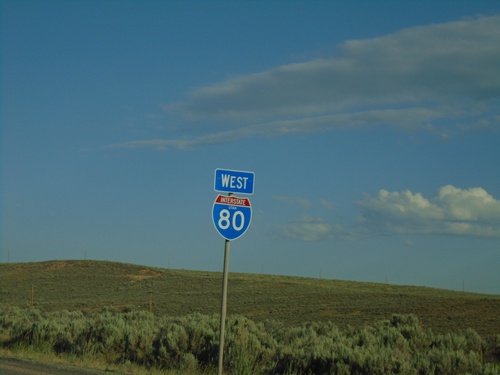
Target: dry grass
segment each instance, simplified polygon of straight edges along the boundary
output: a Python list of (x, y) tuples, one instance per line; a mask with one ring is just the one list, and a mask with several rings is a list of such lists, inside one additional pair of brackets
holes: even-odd
[[(429, 288), (293, 277), (231, 273), (229, 277), (228, 314), (241, 314), (257, 322), (272, 319), (291, 325), (309, 321), (331, 321), (340, 327), (360, 327), (388, 317), (392, 314), (415, 314), (421, 319), (423, 326), (437, 333), (450, 332), (462, 332), (470, 327), (484, 337), (500, 333), (500, 296), (468, 293)], [(177, 316), (198, 312), (205, 314), (217, 314), (220, 310), (222, 273), (162, 269), (128, 264), (100, 261), (51, 261), (49, 262), (0, 264), (0, 299), (2, 303), (23, 307), (30, 304), (32, 286), (34, 286), (34, 306), (45, 311), (70, 310), (95, 311), (109, 306), (148, 310), (151, 290), (153, 294), (153, 310), (156, 315)]]

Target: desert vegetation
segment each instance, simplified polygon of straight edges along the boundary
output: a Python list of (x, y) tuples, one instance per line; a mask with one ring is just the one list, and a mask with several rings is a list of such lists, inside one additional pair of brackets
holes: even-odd
[[(497, 355), (500, 348), (500, 334), (488, 342), (470, 328), (461, 333), (435, 334), (429, 329), (423, 329), (418, 318), (413, 315), (393, 315), (389, 318), (364, 327), (340, 329), (332, 322), (309, 322), (290, 327), (278, 321), (255, 322), (242, 316), (230, 316), (227, 327), (225, 369), (232, 374), (441, 374), (500, 374)], [(119, 311), (108, 309), (86, 314), (79, 311), (61, 311), (44, 313), (37, 309), (2, 306), (0, 313), (0, 334), (2, 346), (18, 350), (31, 350), (54, 355), (97, 359), (110, 364), (135, 364), (147, 368), (182, 373), (213, 373), (216, 369), (218, 350), (218, 319), (216, 315), (193, 314), (181, 317), (158, 317), (146, 311)]]
[[(500, 374), (500, 297), (426, 288), (263, 275), (230, 274), (224, 365), (226, 374)], [(83, 261), (59, 261), (24, 264), (0, 264), (0, 348), (11, 353), (37, 353), (48, 358), (97, 364), (101, 368), (121, 368), (120, 372), (157, 374), (216, 374), (218, 350), (221, 273), (161, 269), (107, 262)]]

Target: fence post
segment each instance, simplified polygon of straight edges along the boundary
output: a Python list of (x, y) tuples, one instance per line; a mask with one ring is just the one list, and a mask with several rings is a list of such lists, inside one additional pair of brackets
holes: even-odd
[(152, 311), (153, 305), (153, 290), (151, 285), (150, 294), (149, 311), (151, 314), (153, 310)]

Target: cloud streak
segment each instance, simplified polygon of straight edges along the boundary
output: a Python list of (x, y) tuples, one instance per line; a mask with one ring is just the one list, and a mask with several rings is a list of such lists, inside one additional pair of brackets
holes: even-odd
[(360, 106), (381, 106), (441, 99), (458, 96), (480, 100), (498, 98), (500, 91), (500, 49), (498, 42), (500, 35), (500, 17), (496, 16), (407, 29), (391, 35), (372, 39), (347, 41), (340, 48), (336, 57), (281, 66), (269, 71), (234, 78), (212, 86), (200, 88), (192, 92), (186, 102), (169, 108), (181, 110), (187, 117), (195, 119), (208, 118), (233, 121), (260, 120), (273, 117), (315, 115), (349, 109)]
[(380, 38), (346, 41), (333, 57), (280, 66), (270, 70), (232, 78), (210, 86), (201, 87), (189, 93), (185, 101), (165, 105), (167, 112), (178, 114), (195, 124), (185, 128), (192, 132), (194, 125), (200, 136), (186, 139), (167, 139), (134, 141), (111, 146), (126, 148), (150, 147), (158, 150), (181, 149), (211, 144), (231, 142), (248, 137), (265, 137), (332, 130), (352, 127), (386, 125), (399, 129), (424, 130), (440, 134), (477, 128), (490, 129), (498, 127), (500, 112), (500, 16), (469, 19), (455, 22), (410, 28)]
[(274, 195), (272, 198), (276, 201), (287, 204), (297, 205), (304, 208), (310, 208), (312, 204), (310, 200), (305, 199), (297, 197), (293, 197), (285, 196)]

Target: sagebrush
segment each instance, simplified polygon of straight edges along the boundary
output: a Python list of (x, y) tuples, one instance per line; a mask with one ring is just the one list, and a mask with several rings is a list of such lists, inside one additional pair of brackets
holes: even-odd
[[(390, 318), (362, 328), (340, 328), (330, 322), (310, 322), (291, 327), (273, 320), (257, 323), (243, 316), (229, 317), (227, 325), (224, 365), (227, 372), (233, 374), (426, 374), (499, 374), (500, 335), (486, 341), (470, 328), (461, 333), (435, 334), (429, 329), (424, 329), (416, 315), (394, 315)], [(215, 371), (217, 364), (219, 333), (219, 316), (196, 314), (179, 317), (160, 317), (145, 311), (118, 311), (111, 309), (90, 313), (74, 311), (43, 312), (36, 309), (1, 306), (0, 311), (0, 337), (2, 346), (19, 350), (27, 349), (86, 358), (99, 358), (111, 364), (132, 363), (148, 368), (191, 373)]]

